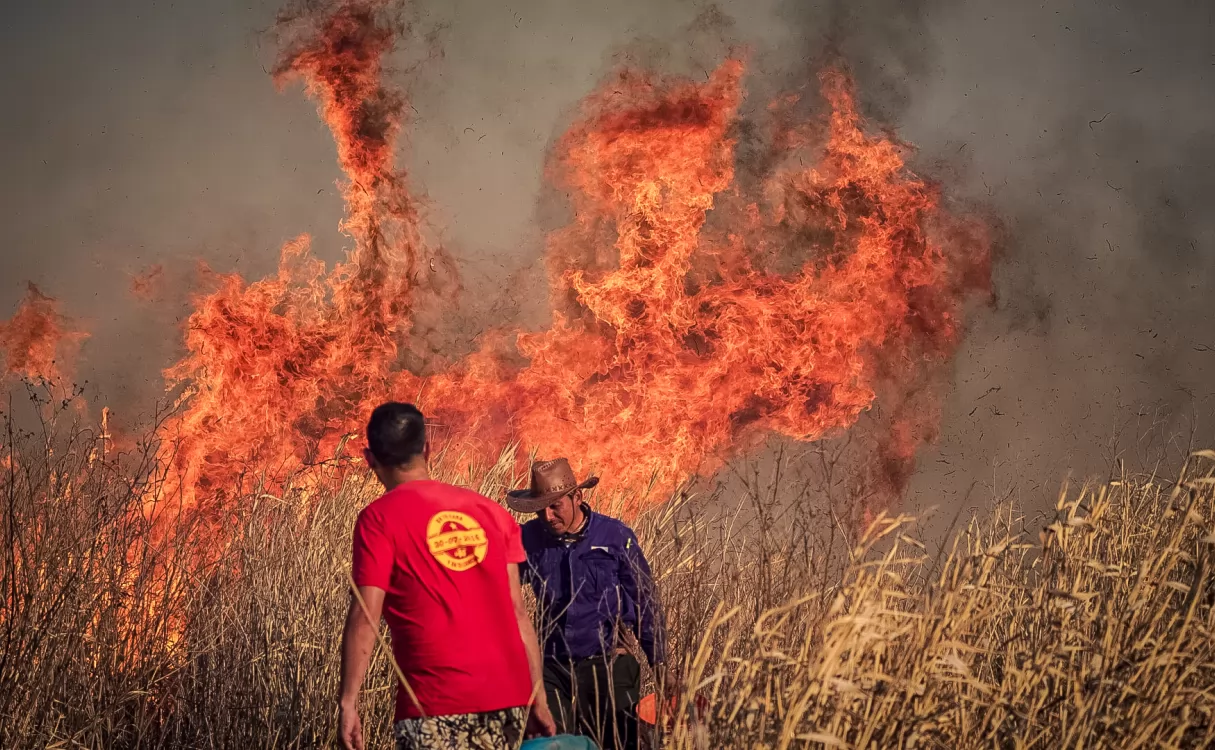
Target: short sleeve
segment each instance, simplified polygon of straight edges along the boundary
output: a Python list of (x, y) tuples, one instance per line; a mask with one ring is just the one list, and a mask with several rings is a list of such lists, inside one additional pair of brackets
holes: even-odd
[(384, 530), (381, 518), (365, 509), (359, 516), (354, 529), (353, 544), (352, 577), (357, 586), (370, 586), (387, 590), (391, 579), (395, 555), (391, 539)]
[(505, 557), (508, 564), (519, 564), (525, 562), (527, 557), (522, 541), (521, 528), (512, 515), (494, 502), (494, 515), (500, 528), (505, 545)]
[(512, 518), (504, 533), (506, 544), (506, 558), (508, 563), (522, 563), (526, 561), (527, 557), (522, 541), (521, 528)]

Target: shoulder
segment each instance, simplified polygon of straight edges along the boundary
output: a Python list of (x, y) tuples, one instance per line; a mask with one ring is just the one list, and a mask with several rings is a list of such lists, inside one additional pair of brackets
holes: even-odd
[(636, 536), (632, 529), (623, 522), (615, 518), (596, 513), (593, 519), (596, 527), (595, 536), (618, 541), (623, 543), (629, 540), (636, 540)]
[(502, 522), (517, 526), (517, 522), (509, 510), (500, 503), (488, 497), (478, 495), (479, 499), (487, 508), (489, 513)]
[(367, 504), (357, 515), (356, 524), (362, 526), (370, 524), (382, 524), (386, 514), (390, 513), (394, 504), (394, 492), (387, 492)]
[(507, 536), (517, 533), (518, 525), (515, 519), (506, 508), (494, 500), (472, 490), (459, 489), (465, 494), (463, 499), (473, 511), (472, 512), (485, 523), (489, 524), (499, 533)]
[(358, 515), (358, 524), (372, 524), (397, 523), (403, 518), (416, 513), (419, 507), (421, 498), (425, 497), (415, 483), (408, 483), (385, 492), (362, 509)]
[(396, 491), (406, 493), (401, 496), (411, 511), (426, 513), (446, 511), (475, 514), (483, 523), (487, 517), (496, 518), (492, 514), (497, 504), (471, 489), (435, 480), (428, 480), (404, 485)]
[(542, 535), (546, 533), (541, 520), (537, 519), (532, 519), (521, 525), (521, 532), (525, 547), (534, 546), (543, 538)]

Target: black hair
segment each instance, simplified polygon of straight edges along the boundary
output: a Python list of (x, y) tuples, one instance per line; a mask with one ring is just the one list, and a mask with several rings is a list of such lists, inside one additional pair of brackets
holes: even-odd
[(423, 454), (426, 443), (425, 419), (421, 411), (411, 403), (387, 402), (375, 408), (370, 417), (367, 427), (367, 441), (369, 450), (378, 463), (386, 467), (397, 467), (408, 463), (415, 457)]

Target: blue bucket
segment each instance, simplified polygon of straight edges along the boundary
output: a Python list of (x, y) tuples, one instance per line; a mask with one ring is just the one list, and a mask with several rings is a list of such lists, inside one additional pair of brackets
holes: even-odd
[(558, 735), (554, 737), (538, 738), (525, 741), (519, 750), (598, 750), (598, 746), (587, 737), (568, 735)]

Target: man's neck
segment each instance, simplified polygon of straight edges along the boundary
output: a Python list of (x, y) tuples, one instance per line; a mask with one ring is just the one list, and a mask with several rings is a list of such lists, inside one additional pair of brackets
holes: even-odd
[(572, 530), (562, 536), (576, 536), (584, 532), (589, 521), (589, 514), (583, 506), (579, 505), (575, 507), (575, 516), (571, 528)]
[(386, 492), (391, 491), (409, 482), (430, 479), (428, 468), (425, 463), (413, 463), (409, 465), (393, 469), (387, 476), (381, 479)]

